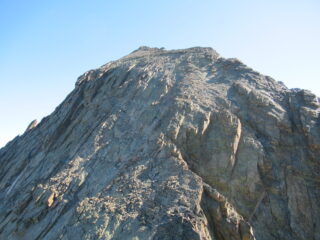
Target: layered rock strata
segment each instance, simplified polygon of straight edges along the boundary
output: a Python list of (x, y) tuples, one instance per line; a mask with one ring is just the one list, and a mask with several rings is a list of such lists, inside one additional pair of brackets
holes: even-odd
[(122, 239), (247, 240), (251, 239), (264, 240), (320, 240), (320, 106), (316, 96), (307, 90), (290, 90), (280, 83), (251, 69), (236, 59), (225, 59), (210, 48), (195, 48), (167, 51), (163, 49), (142, 47), (127, 56), (86, 73), (79, 78), (74, 89), (54, 112), (39, 123), (32, 122), (23, 135), (17, 137), (0, 150), (0, 239)]

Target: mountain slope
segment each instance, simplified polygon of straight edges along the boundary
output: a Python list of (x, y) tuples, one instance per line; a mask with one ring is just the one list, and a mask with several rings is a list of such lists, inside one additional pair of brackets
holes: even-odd
[(155, 48), (142, 47), (125, 57), (90, 71), (79, 77), (74, 89), (57, 109), (37, 125), (32, 123), (23, 135), (16, 138), (0, 150), (0, 239), (218, 239), (255, 239), (259, 240), (282, 239), (320, 239), (320, 158), (320, 129), (319, 104), (316, 96), (306, 90), (289, 90), (284, 85), (256, 72), (236, 59), (224, 59), (211, 48), (194, 48), (168, 51)]

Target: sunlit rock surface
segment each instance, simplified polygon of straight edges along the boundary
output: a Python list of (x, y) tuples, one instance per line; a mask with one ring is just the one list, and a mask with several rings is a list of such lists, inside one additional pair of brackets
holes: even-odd
[(307, 90), (290, 90), (280, 83), (251, 69), (236, 59), (225, 59), (210, 48), (194, 48), (168, 51), (156, 48), (141, 47), (122, 59), (106, 64), (79, 77), (74, 89), (54, 112), (39, 123), (32, 122), (23, 135), (17, 137), (0, 150), (0, 239), (59, 239), (63, 240), (94, 239), (104, 239), (247, 240), (251, 239), (264, 240), (320, 240), (320, 132), (319, 103), (317, 97)]

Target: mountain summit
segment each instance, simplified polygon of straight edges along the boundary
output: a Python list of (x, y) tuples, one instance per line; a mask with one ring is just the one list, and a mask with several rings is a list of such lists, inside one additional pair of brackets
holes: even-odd
[(50, 116), (43, 119), (40, 123), (32, 122), (23, 135), (17, 137), (0, 150), (0, 239), (13, 240), (25, 239), (68, 240), (90, 239), (217, 240), (320, 240), (320, 107), (317, 97), (307, 90), (289, 90), (281, 83), (260, 74), (236, 59), (226, 59), (210, 48), (195, 48), (168, 51), (163, 49), (142, 47), (127, 56), (87, 72), (78, 78), (75, 88)]

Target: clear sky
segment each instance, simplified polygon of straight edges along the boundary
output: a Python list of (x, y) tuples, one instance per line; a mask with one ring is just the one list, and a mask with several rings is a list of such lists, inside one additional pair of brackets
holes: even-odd
[(0, 0), (0, 147), (17, 135), (22, 134), (29, 123), (35, 119), (41, 120), (45, 116), (51, 113), (73, 88), (77, 77), (87, 70), (98, 67), (112, 60), (116, 60), (143, 45), (171, 49), (204, 46), (212, 47), (225, 57), (236, 57), (251, 67), (284, 83), (291, 88), (296, 87), (310, 89), (320, 97), (320, 0), (314, 0), (192, 0), (163, 0), (159, 1), (145, 0), (130, 0), (114, 1), (98, 0), (36, 1)]

